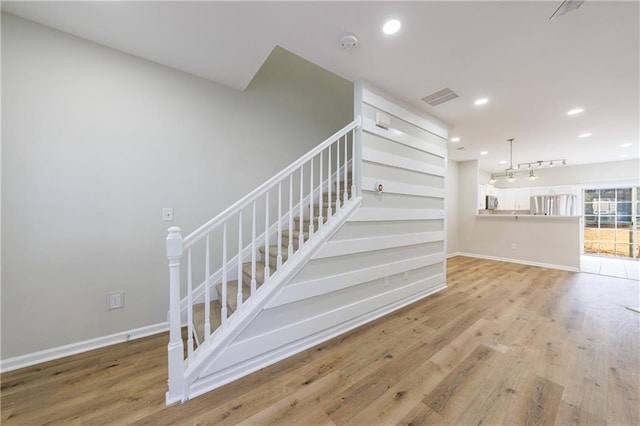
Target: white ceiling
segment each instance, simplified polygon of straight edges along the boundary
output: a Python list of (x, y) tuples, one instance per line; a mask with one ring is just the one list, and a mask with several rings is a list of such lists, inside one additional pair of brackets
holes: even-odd
[[(507, 138), (514, 138), (514, 163), (567, 158), (570, 165), (639, 158), (640, 86), (640, 2), (586, 2), (577, 11), (548, 20), (562, 1), (545, 2), (125, 2), (2, 2), (2, 10), (42, 24), (236, 88), (244, 89), (276, 44), (349, 80), (364, 79), (452, 125), (451, 136), (460, 136), (461, 142), (449, 144), (450, 159), (459, 160), (479, 159), (482, 170), (497, 172), (507, 168), (497, 162), (510, 159)], [(446, 86), (461, 94), (459, 98), (432, 108), (419, 99)], [(356, 33), (360, 43), (353, 50), (342, 50), (337, 40), (346, 31)], [(386, 37), (380, 29), (389, 17), (402, 20), (401, 32)], [(567, 117), (566, 112), (575, 106), (586, 109), (581, 115)], [(489, 97), (489, 103), (479, 108), (472, 103), (478, 97)], [(593, 136), (582, 139), (577, 135), (589, 132)]]

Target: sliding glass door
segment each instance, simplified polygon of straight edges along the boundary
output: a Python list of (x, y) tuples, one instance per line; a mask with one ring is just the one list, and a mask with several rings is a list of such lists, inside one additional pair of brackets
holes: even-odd
[(585, 189), (583, 195), (584, 204), (583, 209), (583, 219), (584, 226), (583, 231), (584, 253), (605, 256), (612, 256), (637, 259), (640, 255), (639, 243), (640, 239), (638, 224), (640, 217), (640, 201), (638, 197), (639, 187)]

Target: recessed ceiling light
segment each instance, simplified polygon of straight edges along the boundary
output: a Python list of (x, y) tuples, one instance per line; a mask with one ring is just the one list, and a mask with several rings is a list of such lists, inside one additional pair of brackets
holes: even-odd
[(593, 134), (589, 133), (585, 133), (581, 134), (577, 137), (582, 138), (586, 138), (591, 136)]
[(486, 98), (482, 98), (477, 100), (473, 103), (476, 105), (482, 105), (487, 103), (488, 101), (488, 99)]
[(398, 19), (393, 19), (386, 22), (383, 27), (383, 32), (388, 35), (394, 34), (399, 31), (401, 27), (401, 23)]
[(624, 143), (620, 145), (620, 147), (625, 148), (631, 147), (632, 145), (632, 143)]
[(583, 112), (585, 110), (582, 108), (576, 108), (569, 110), (567, 113), (567, 115), (575, 115)]
[(459, 137), (454, 137), (449, 140), (452, 142), (458, 142), (462, 139)]
[(506, 160), (502, 160), (498, 162), (498, 164), (503, 165), (507, 163), (507, 162)]
[(480, 155), (482, 155), (484, 156), (488, 154), (488, 151), (482, 151), (481, 150)]

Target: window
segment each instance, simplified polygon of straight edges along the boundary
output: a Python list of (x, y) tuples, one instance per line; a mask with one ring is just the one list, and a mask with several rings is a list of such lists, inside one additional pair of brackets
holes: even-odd
[(584, 203), (583, 214), (584, 222), (583, 237), (585, 254), (636, 258), (640, 257), (639, 246), (640, 233), (638, 229), (638, 221), (640, 217), (640, 200), (638, 200), (638, 187), (628, 187), (624, 188), (584, 189)]

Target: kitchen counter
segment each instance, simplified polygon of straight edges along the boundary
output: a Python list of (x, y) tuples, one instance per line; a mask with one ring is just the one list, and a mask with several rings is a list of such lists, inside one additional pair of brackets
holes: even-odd
[(514, 213), (509, 214), (507, 213), (498, 213), (484, 214), (481, 213), (475, 216), (483, 219), (487, 218), (500, 219), (511, 218), (515, 218), (515, 220), (523, 219), (530, 220), (540, 221), (549, 220), (558, 220), (571, 221), (576, 220), (581, 218), (581, 216), (567, 216), (541, 215), (537, 215)]
[(580, 235), (582, 216), (532, 215), (528, 211), (510, 213), (504, 210), (500, 213), (482, 214), (480, 210), (468, 224), (464, 231), (471, 235), (462, 252), (480, 254), (487, 258), (510, 261), (537, 266), (574, 271), (579, 271), (581, 246)]

